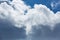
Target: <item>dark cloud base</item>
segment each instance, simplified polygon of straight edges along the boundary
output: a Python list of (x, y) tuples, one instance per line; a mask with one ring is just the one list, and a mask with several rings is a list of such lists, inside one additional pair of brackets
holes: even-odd
[[(34, 33), (30, 34), (30, 36), (31, 40), (60, 40), (60, 23), (58, 23), (57, 25), (56, 23), (54, 30), (52, 32), (49, 27), (50, 26), (44, 25), (46, 26), (41, 25), (35, 26), (33, 26), (32, 31)], [(23, 28), (19, 28), (21, 29), (14, 27), (16, 26), (14, 26), (8, 21), (9, 22), (4, 21), (0, 21), (0, 40), (6, 40), (4, 39), (9, 40), (18, 40), (16, 39), (25, 40), (27, 38), (25, 29)], [(41, 26), (41, 30), (39, 27)], [(37, 26), (38, 28), (36, 28)]]
[(0, 40), (11, 39), (11, 40), (14, 39), (19, 39), (26, 38), (25, 29), (23, 28), (19, 28), (21, 29), (14, 27), (16, 26), (14, 26), (9, 22), (3, 21), (5, 22), (1, 21), (0, 22)]
[[(42, 25), (37, 26), (38, 28), (39, 29), (33, 28), (34, 35), (33, 33), (34, 38), (35, 37), (41, 37), (41, 36), (45, 37), (43, 36), (48, 37), (60, 37), (60, 23), (58, 24), (56, 24), (54, 30), (52, 30), (48, 27), (50, 26), (44, 26)], [(43, 28), (40, 29), (39, 27), (41, 26)]]

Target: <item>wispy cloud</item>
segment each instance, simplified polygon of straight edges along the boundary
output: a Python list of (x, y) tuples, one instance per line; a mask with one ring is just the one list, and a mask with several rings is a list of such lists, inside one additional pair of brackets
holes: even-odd
[(53, 1), (52, 3), (51, 1), (51, 6), (53, 10), (57, 8), (60, 4), (60, 1), (57, 2)]

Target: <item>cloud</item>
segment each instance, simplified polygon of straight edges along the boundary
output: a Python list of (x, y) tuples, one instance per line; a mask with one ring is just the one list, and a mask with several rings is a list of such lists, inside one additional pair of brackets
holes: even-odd
[(51, 6), (53, 10), (57, 8), (59, 8), (60, 2), (60, 1), (56, 2), (54, 0), (52, 3), (51, 1)]
[[(32, 8), (30, 6), (28, 6), (26, 4), (24, 4), (24, 2), (22, 0), (19, 0), (17, 1), (17, 0), (13, 0), (12, 2), (10, 2), (10, 5), (9, 5), (5, 2), (0, 4), (0, 20), (2, 20), (5, 21), (5, 20), (8, 20), (9, 22), (11, 22), (12, 25), (14, 25), (14, 27), (17, 27), (17, 28), (22, 28), (24, 25), (26, 29), (25, 29), (26, 30), (26, 35), (29, 35), (30, 36), (31, 33), (33, 34), (33, 32), (35, 30), (36, 31), (36, 29), (38, 29), (39, 28), (39, 30), (44, 27), (43, 26), (45, 26), (45, 27), (48, 26), (47, 30), (49, 28), (50, 30), (54, 30), (56, 24), (60, 23), (60, 18), (59, 17), (60, 17), (60, 12), (55, 13), (48, 8), (45, 5), (40, 4), (38, 5), (38, 4), (36, 4), (34, 5), (34, 8)], [(33, 28), (37, 28), (33, 30)], [(25, 11), (27, 11), (26, 13)], [(26, 14), (24, 15), (24, 14)], [(38, 26), (38, 25), (40, 25)], [(42, 25), (44, 25), (42, 26)], [(7, 22), (7, 21), (6, 21)], [(28, 38), (29, 38), (29, 37)]]
[(16, 39), (14, 40), (19, 39), (25, 39), (26, 37), (25, 29), (23, 28), (17, 28), (8, 21), (6, 20), (4, 21), (0, 20), (0, 40), (12, 40)]
[(26, 20), (30, 23), (30, 25), (34, 26), (32, 25), (50, 25), (50, 27), (52, 30), (55, 24), (60, 22), (59, 20), (60, 20), (59, 18), (60, 12), (57, 12), (56, 14), (53, 12), (48, 8), (44, 5), (40, 5), (42, 4), (38, 5), (35, 5), (34, 8), (29, 10), (27, 14), (29, 18), (28, 19), (30, 20)]

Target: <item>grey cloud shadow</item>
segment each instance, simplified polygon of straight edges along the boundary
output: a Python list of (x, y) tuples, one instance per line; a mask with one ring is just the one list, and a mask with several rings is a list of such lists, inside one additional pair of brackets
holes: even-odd
[(26, 38), (26, 33), (24, 32), (26, 32), (24, 28), (17, 28), (8, 21), (4, 21), (4, 23), (1, 19), (0, 21), (0, 40), (11, 39), (22, 39)]
[[(58, 23), (57, 25), (56, 23), (54, 30), (52, 30), (51, 31), (50, 26), (46, 25), (43, 25), (33, 26), (32, 31), (33, 33), (31, 35), (31, 39), (34, 40), (60, 40), (60, 23)], [(38, 28), (39, 29), (36, 28), (37, 26)], [(40, 27), (41, 27), (41, 28), (40, 29)]]

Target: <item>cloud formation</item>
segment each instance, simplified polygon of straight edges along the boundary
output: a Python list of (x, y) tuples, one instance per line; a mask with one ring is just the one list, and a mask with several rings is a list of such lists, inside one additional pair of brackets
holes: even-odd
[[(46, 26), (45, 25), (49, 26), (50, 29), (53, 30), (55, 25), (58, 23), (60, 23), (60, 17), (59, 19), (60, 15), (60, 12), (55, 13), (48, 8), (44, 5), (40, 4), (36, 4), (35, 3), (34, 8), (32, 8), (29, 6), (25, 4), (24, 3), (22, 0), (13, 0), (12, 3), (11, 1), (9, 6), (6, 2), (0, 4), (0, 20), (4, 20), (2, 21), (6, 20), (10, 21), (12, 24), (13, 25), (16, 27), (20, 28), (24, 26), (26, 27), (25, 31), (26, 29), (26, 34), (29, 35), (29, 34), (34, 32), (32, 32), (33, 26), (35, 27), (35, 26), (39, 25), (41, 26), (36, 27), (37, 29), (40, 28), (41, 30), (42, 26), (41, 25)], [(25, 12), (26, 11), (28, 12)], [(25, 15), (24, 16), (24, 14), (25, 14)]]
[(56, 2), (55, 1), (51, 2), (52, 11), (53, 10), (55, 10), (53, 9), (59, 8), (60, 2), (60, 1)]

